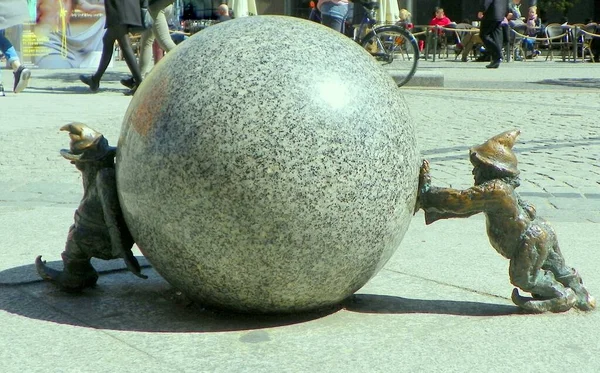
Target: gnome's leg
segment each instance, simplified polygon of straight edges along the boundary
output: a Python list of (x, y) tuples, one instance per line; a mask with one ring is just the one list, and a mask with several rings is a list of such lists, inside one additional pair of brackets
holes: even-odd
[(69, 291), (80, 291), (85, 288), (94, 286), (98, 278), (98, 274), (90, 263), (91, 256), (84, 250), (80, 246), (77, 240), (78, 235), (74, 224), (69, 231), (65, 250), (61, 255), (64, 265), (63, 272), (47, 267), (39, 256), (36, 260), (36, 265), (38, 273), (42, 278), (55, 284), (64, 290)]
[(536, 298), (544, 298), (541, 300), (521, 297), (516, 289), (513, 293), (512, 300), (520, 307), (528, 311), (535, 312), (563, 312), (573, 307), (576, 300), (574, 292), (556, 280), (554, 274), (548, 270), (542, 269), (543, 262), (545, 263), (549, 253), (544, 241), (537, 236), (530, 236), (526, 235), (525, 240), (522, 246), (510, 262), (509, 273), (512, 284), (525, 291), (536, 295)]
[(572, 289), (575, 293), (577, 299), (575, 305), (579, 309), (587, 311), (596, 308), (596, 301), (594, 297), (590, 295), (586, 288), (583, 285), (583, 281), (575, 269), (566, 265), (564, 258), (561, 252), (556, 234), (553, 228), (545, 222), (541, 222), (540, 226), (546, 233), (547, 238), (546, 241), (548, 249), (548, 255), (542, 267), (542, 269), (551, 271), (557, 281), (566, 287)]
[(548, 269), (552, 271), (557, 281), (564, 285), (566, 287), (571, 289), (575, 292), (577, 299), (575, 306), (579, 309), (587, 311), (596, 308), (596, 301), (594, 297), (590, 295), (586, 288), (583, 285), (582, 279), (575, 269), (566, 265), (563, 257), (558, 246), (558, 242), (556, 242), (555, 246), (550, 252), (547, 262)]

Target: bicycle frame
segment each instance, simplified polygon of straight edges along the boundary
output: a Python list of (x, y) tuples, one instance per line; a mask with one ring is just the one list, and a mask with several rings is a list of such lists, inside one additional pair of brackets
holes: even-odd
[(375, 13), (378, 7), (373, 7), (371, 10), (364, 6), (362, 2), (358, 3), (358, 1), (355, 6), (360, 4), (364, 11), (364, 16), (359, 26), (358, 30), (355, 30), (353, 37), (354, 41), (360, 44), (362, 41), (362, 36), (367, 35), (366, 30), (368, 27), (372, 28), (377, 22), (376, 18)]

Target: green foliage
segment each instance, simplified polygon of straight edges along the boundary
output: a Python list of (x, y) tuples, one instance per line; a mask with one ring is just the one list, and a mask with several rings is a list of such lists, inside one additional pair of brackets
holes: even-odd
[(542, 9), (547, 10), (555, 10), (560, 12), (565, 15), (568, 11), (568, 10), (575, 6), (580, 0), (537, 0), (537, 6)]

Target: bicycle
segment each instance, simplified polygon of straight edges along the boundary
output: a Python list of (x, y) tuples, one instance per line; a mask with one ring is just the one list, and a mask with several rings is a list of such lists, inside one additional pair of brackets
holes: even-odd
[[(419, 58), (419, 49), (418, 44), (414, 36), (405, 28), (399, 25), (390, 25), (374, 26), (377, 22), (376, 17), (376, 11), (380, 6), (375, 0), (354, 0), (355, 7), (362, 6), (364, 15), (359, 26), (358, 31), (355, 30), (353, 39), (370, 53), (378, 61), (385, 65), (394, 63), (394, 70), (398, 70), (406, 72), (406, 74), (397, 79), (398, 86), (403, 86), (413, 77), (416, 71)], [(368, 28), (372, 29), (365, 36), (361, 38)]]

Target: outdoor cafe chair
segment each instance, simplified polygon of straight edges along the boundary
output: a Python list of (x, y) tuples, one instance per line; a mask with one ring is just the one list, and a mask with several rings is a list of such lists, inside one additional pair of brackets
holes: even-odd
[(523, 40), (525, 39), (525, 35), (527, 35), (527, 25), (523, 23), (511, 27), (510, 31), (509, 42), (509, 53), (513, 60), (518, 56), (522, 57), (522, 61), (526, 61), (526, 52), (523, 47)]
[(570, 33), (570, 26), (565, 26), (556, 23), (552, 23), (547, 25), (545, 29), (545, 34), (547, 39), (548, 45), (548, 53), (545, 60), (553, 60), (553, 50), (557, 49), (560, 51), (563, 62), (569, 56), (570, 50), (571, 45), (569, 37)]
[(600, 36), (595, 36), (598, 31), (598, 23), (590, 23), (586, 25), (577, 25), (580, 31), (578, 38), (579, 38), (578, 43), (581, 49), (581, 56), (584, 62), (585, 60), (586, 51), (589, 54), (591, 62), (595, 62), (597, 57), (595, 56), (591, 47), (592, 41), (596, 38)]

